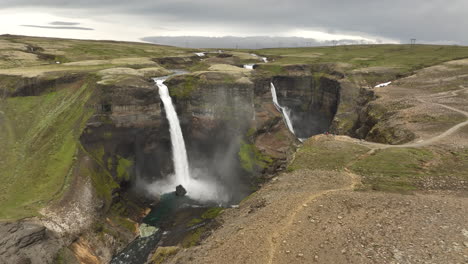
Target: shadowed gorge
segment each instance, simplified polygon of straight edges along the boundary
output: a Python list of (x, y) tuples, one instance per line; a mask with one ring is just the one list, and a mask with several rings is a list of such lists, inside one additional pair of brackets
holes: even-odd
[(314, 135), (323, 133), (328, 131), (336, 114), (340, 100), (340, 84), (335, 80), (320, 76), (320, 72), (318, 75), (304, 77), (274, 76), (272, 81), (277, 89), (278, 100), (281, 105), (290, 109), (292, 124), (297, 137), (300, 138), (308, 138)]

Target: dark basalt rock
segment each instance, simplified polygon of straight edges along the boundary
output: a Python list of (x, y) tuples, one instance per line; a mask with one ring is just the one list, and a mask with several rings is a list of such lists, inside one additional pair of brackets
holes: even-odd
[(26, 221), (17, 221), (19, 222), (7, 223), (0, 223), (0, 263), (36, 264), (45, 263), (51, 263), (56, 253), (61, 246), (61, 243), (42, 225)]
[(175, 194), (180, 197), (185, 196), (187, 192), (185, 188), (181, 185), (178, 185), (176, 188)]

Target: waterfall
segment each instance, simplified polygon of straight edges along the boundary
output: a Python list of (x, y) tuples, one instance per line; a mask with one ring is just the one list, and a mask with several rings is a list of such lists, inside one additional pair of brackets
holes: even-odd
[(181, 184), (185, 187), (189, 186), (190, 178), (189, 166), (185, 144), (179, 120), (170, 96), (169, 94), (168, 87), (164, 84), (165, 78), (156, 78), (155, 81), (159, 89), (159, 94), (164, 106), (166, 112), (166, 116), (169, 123), (172, 147), (172, 157), (174, 165), (175, 175), (175, 184)]
[[(164, 82), (169, 76), (153, 79), (159, 89), (160, 98), (163, 103), (167, 119), (169, 123), (172, 148), (172, 158), (174, 166), (174, 174), (170, 178), (153, 182), (146, 187), (151, 194), (160, 195), (171, 192), (174, 192), (177, 185), (181, 185), (187, 190), (187, 196), (194, 200), (202, 202), (215, 201), (219, 204), (224, 204), (228, 203), (230, 199), (230, 195), (222, 185), (218, 181), (216, 178), (199, 169), (190, 170), (188, 161), (186, 148), (179, 120), (167, 87)], [(184, 72), (175, 71), (173, 75), (182, 74)]]
[(253, 70), (255, 65), (256, 64), (247, 64), (243, 66), (245, 69)]
[[(268, 63), (268, 58), (266, 57), (260, 57), (261, 58), (264, 63)], [(257, 54), (251, 53), (250, 55), (254, 57), (259, 58), (259, 57)]]
[(290, 117), (290, 110), (286, 107), (284, 107), (280, 106), (277, 98), (276, 89), (273, 83), (271, 83), (271, 92), (273, 100), (273, 102), (278, 111), (283, 115), (285, 122), (289, 130), (294, 134), (295, 134), (294, 130)]

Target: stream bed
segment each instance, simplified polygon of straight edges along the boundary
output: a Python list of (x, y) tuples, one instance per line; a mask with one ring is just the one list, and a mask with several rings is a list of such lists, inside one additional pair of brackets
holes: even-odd
[(143, 220), (143, 224), (157, 228), (156, 232), (146, 237), (139, 236), (124, 249), (112, 258), (110, 264), (142, 264), (146, 263), (149, 256), (157, 247), (164, 246), (176, 246), (180, 244), (189, 246), (194, 241), (190, 241), (190, 234), (196, 230), (209, 224), (214, 220), (211, 214), (207, 216), (210, 212), (223, 210), (215, 204), (202, 204), (185, 196), (181, 197), (175, 195), (175, 193), (163, 194), (157, 205), (153, 207), (151, 211)]

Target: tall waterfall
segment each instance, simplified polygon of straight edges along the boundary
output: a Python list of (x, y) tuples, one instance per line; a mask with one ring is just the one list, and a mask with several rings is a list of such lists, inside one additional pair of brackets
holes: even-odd
[[(171, 192), (174, 192), (177, 185), (182, 185), (187, 191), (187, 195), (192, 199), (204, 202), (216, 202), (219, 204), (226, 204), (230, 199), (230, 195), (223, 186), (219, 183), (217, 179), (206, 173), (202, 170), (196, 168), (191, 171), (189, 166), (186, 148), (179, 120), (170, 96), (168, 88), (163, 82), (170, 76), (155, 78), (154, 79), (159, 90), (160, 97), (165, 109), (167, 120), (169, 121), (172, 149), (172, 158), (174, 166), (174, 174), (171, 178), (156, 181), (146, 186), (147, 190), (153, 194), (160, 195)], [(176, 72), (172, 75), (181, 74), (183, 72)]]
[(290, 111), (287, 107), (283, 107), (279, 105), (279, 103), (277, 97), (276, 89), (273, 83), (271, 83), (271, 92), (273, 100), (273, 102), (278, 111), (283, 114), (284, 119), (289, 130), (294, 134), (295, 134), (294, 130), (290, 117)]
[(166, 116), (169, 122), (172, 148), (173, 149), (172, 156), (175, 172), (175, 184), (181, 184), (185, 187), (189, 186), (190, 178), (189, 166), (185, 144), (179, 120), (170, 96), (169, 94), (168, 87), (164, 84), (165, 78), (156, 78), (155, 81), (159, 89), (159, 94), (164, 106), (166, 112)]

